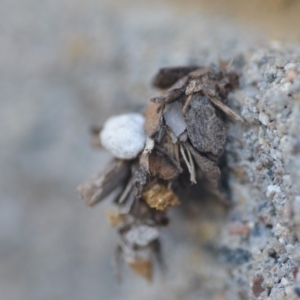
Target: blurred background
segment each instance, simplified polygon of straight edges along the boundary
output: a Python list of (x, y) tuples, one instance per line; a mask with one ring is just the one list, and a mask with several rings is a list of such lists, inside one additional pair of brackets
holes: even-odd
[(97, 0), (1, 0), (0, 5), (0, 195), (0, 298), (5, 300), (68, 299), (225, 299), (226, 275), (213, 255), (200, 246), (216, 238), (222, 224), (223, 209), (197, 208), (192, 215), (179, 209), (173, 209), (172, 224), (162, 233), (164, 251), (168, 269), (165, 275), (156, 272), (152, 286), (137, 277), (125, 267), (123, 271), (123, 283), (119, 286), (114, 277), (110, 261), (116, 242), (113, 231), (106, 222), (105, 211), (111, 204), (105, 201), (93, 209), (86, 208), (76, 193), (76, 186), (100, 168), (111, 157), (104, 151), (95, 151), (90, 147), (89, 126), (102, 124), (109, 115), (131, 111), (140, 111), (156, 92), (149, 84), (158, 67), (196, 63), (204, 64), (237, 57), (247, 49), (263, 44), (270, 40), (280, 40), (291, 44), (300, 42), (300, 2), (291, 0), (256, 0), (250, 1), (228, 0), (145, 1)]

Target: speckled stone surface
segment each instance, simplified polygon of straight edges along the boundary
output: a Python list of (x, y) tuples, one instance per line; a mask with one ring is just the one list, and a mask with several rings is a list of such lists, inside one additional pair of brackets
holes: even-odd
[(259, 48), (244, 55), (244, 63), (241, 69), (242, 73), (240, 89), (231, 96), (230, 103), (241, 110), (241, 114), (247, 122), (243, 125), (235, 123), (231, 125), (228, 136), (227, 151), (228, 166), (230, 170), (230, 185), (235, 206), (228, 216), (228, 226), (223, 231), (222, 240), (230, 249), (241, 248), (249, 252), (249, 259), (245, 264), (233, 268), (234, 285), (232, 299), (240, 299), (235, 293), (239, 293), (248, 299), (298, 299), (294, 291), (297, 286), (299, 251), (298, 235), (299, 225), (299, 189), (298, 185), (300, 173), (299, 168), (300, 159), (297, 147), (299, 143), (299, 111), (300, 79), (297, 75), (300, 71), (300, 62), (299, 49), (288, 49), (274, 44), (267, 48)]
[[(297, 261), (299, 257), (297, 239), (300, 223), (299, 176), (300, 172), (299, 109), (299, 76), (299, 47), (267, 42), (261, 33), (249, 31), (228, 19), (196, 12), (188, 8), (178, 9), (170, 2), (127, 1), (63, 0), (29, 0), (15, 1), (5, 0), (0, 3), (1, 74), (0, 87), (1, 106), (0, 113), (0, 298), (13, 300), (68, 299), (111, 299), (115, 300), (156, 299), (220, 300), (253, 299), (297, 299), (300, 289)], [(154, 282), (151, 286), (124, 268), (123, 284), (116, 285), (110, 262), (116, 239), (105, 219), (105, 211), (110, 205), (109, 200), (91, 210), (83, 205), (76, 194), (76, 186), (91, 174), (98, 170), (110, 157), (106, 151), (96, 152), (89, 147), (88, 127), (93, 124), (102, 125), (111, 114), (142, 111), (149, 98), (158, 92), (150, 87), (151, 78), (159, 67), (197, 63), (205, 65), (234, 58), (234, 67), (241, 73), (241, 88), (229, 96), (229, 105), (244, 117), (248, 123), (229, 122), (227, 149), (228, 181), (234, 206), (228, 211), (216, 200), (202, 197), (199, 201), (188, 201), (170, 212), (172, 223), (162, 233), (164, 254), (168, 268), (164, 276), (156, 269)]]

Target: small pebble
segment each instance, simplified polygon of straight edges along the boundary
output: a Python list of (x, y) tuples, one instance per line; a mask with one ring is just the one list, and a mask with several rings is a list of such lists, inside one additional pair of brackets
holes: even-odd
[(300, 288), (298, 287), (297, 286), (294, 290), (295, 294), (300, 297)]
[(287, 71), (292, 70), (290, 69), (295, 69), (296, 68), (296, 64), (294, 63), (289, 63), (285, 65), (284, 69)]
[(281, 280), (281, 284), (285, 286), (290, 282), (285, 278), (283, 277)]
[(270, 123), (270, 119), (269, 117), (266, 113), (262, 112), (260, 112), (259, 117), (258, 117), (260, 122), (264, 125), (268, 125), (269, 121)]
[(269, 198), (273, 198), (275, 194), (280, 192), (280, 187), (276, 185), (269, 185), (267, 188), (266, 196)]
[(288, 254), (292, 254), (294, 251), (294, 246), (290, 244), (286, 245), (286, 250)]
[(132, 159), (136, 157), (143, 150), (146, 140), (146, 135), (143, 128), (144, 122), (144, 117), (140, 114), (134, 113), (124, 114), (125, 115), (114, 116), (108, 119), (104, 124), (103, 129), (100, 133), (101, 144), (117, 158), (122, 159)]
[(271, 247), (268, 251), (268, 255), (271, 257), (276, 258), (276, 254), (277, 254), (275, 250), (272, 248)]

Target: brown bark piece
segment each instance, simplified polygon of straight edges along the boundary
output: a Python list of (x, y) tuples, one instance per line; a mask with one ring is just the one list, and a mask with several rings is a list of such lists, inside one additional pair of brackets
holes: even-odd
[(153, 85), (156, 87), (164, 89), (169, 87), (182, 77), (199, 68), (198, 66), (189, 66), (185, 67), (177, 67), (161, 68), (155, 76), (153, 80)]
[(170, 159), (167, 155), (159, 151), (155, 150), (149, 155), (148, 159), (149, 171), (150, 176), (160, 178), (164, 180), (173, 180), (178, 177), (178, 176), (182, 171), (182, 170), (179, 165), (175, 163), (175, 161)]
[(115, 159), (109, 163), (103, 171), (98, 173), (94, 175), (89, 179), (85, 182), (78, 186), (77, 191), (79, 195), (85, 203), (89, 206), (93, 206), (107, 196), (120, 185), (124, 185), (126, 179), (129, 175), (129, 164), (127, 161)]
[(170, 103), (174, 101), (178, 98), (185, 93), (185, 88), (181, 88), (177, 89), (173, 89), (169, 90), (164, 94), (162, 96), (154, 97), (151, 98), (150, 101), (156, 103), (161, 103), (165, 104)]
[(133, 169), (132, 175), (133, 173), (134, 190), (134, 194), (137, 199), (139, 199), (141, 198), (144, 187), (147, 183), (148, 179), (148, 174), (146, 170), (143, 168), (141, 167), (134, 170)]
[(163, 118), (164, 106), (160, 103), (158, 103), (150, 102), (147, 107), (145, 114), (145, 119), (144, 128), (147, 135), (152, 138), (153, 137), (157, 136), (162, 129), (163, 125)]
[(208, 98), (204, 97), (199, 94), (193, 94), (190, 104), (190, 108), (186, 114), (187, 132), (192, 144), (198, 151), (203, 152), (210, 152), (215, 155), (220, 155), (223, 153), (226, 140), (226, 127), (224, 123), (216, 114), (215, 108), (213, 107)]
[(192, 78), (198, 78), (208, 73), (212, 72), (212, 68), (210, 67), (201, 67), (189, 73), (189, 77)]

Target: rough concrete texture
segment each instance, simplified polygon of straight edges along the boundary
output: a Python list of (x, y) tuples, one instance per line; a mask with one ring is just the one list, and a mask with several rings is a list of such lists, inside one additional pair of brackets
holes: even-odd
[[(1, 78), (0, 141), (0, 223), (0, 291), (1, 299), (17, 300), (54, 299), (198, 299), (296, 299), (300, 289), (297, 261), (299, 254), (296, 234), (300, 227), (299, 166), (299, 98), (300, 82), (295, 73), (299, 68), (299, 47), (269, 43), (256, 32), (250, 32), (241, 26), (226, 19), (186, 9), (181, 11), (168, 2), (144, 2), (47, 0), (40, 2), (33, 0), (11, 1), (5, 0), (0, 3), (1, 50), (0, 55)], [(154, 282), (150, 286), (125, 268), (123, 282), (120, 286), (116, 284), (110, 264), (115, 238), (103, 215), (110, 203), (106, 202), (91, 210), (83, 206), (75, 192), (77, 184), (101, 167), (109, 157), (105, 151), (96, 152), (89, 148), (88, 127), (93, 124), (102, 124), (109, 115), (125, 112), (139, 112), (155, 92), (149, 85), (151, 77), (160, 66), (198, 63), (203, 65), (233, 58), (235, 67), (241, 72), (241, 88), (230, 96), (229, 106), (242, 114), (247, 121), (245, 125), (230, 122), (227, 148), (228, 180), (234, 205), (229, 211), (213, 199), (203, 198), (199, 202), (189, 201), (171, 212), (172, 224), (162, 232), (164, 252), (168, 269), (164, 275), (156, 271)]]
[(300, 61), (299, 52), (294, 49), (287, 49), (275, 44), (271, 47), (256, 49), (247, 53), (243, 60), (241, 83), (240, 89), (233, 94), (230, 102), (232, 106), (241, 109), (241, 113), (247, 122), (244, 126), (237, 124), (232, 124), (228, 135), (227, 152), (228, 165), (230, 172), (230, 185), (233, 198), (236, 204), (228, 216), (227, 225), (223, 230), (222, 237), (222, 243), (232, 250), (243, 249), (243, 255), (248, 254), (244, 264), (232, 269), (233, 280), (230, 285), (232, 294), (231, 299), (240, 299), (242, 294), (244, 299), (297, 299), (297, 283), (293, 284), (298, 275), (299, 245), (298, 241), (299, 219), (299, 165), (300, 161), (299, 152), (299, 107), (300, 79), (297, 75), (300, 70)]

